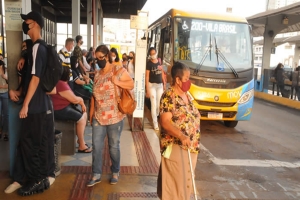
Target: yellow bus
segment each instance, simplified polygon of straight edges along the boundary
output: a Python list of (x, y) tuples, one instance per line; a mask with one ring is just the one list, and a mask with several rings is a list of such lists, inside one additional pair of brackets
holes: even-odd
[(170, 73), (171, 67), (176, 60), (183, 63), (190, 67), (192, 85), (189, 94), (192, 98), (195, 105), (200, 111), (202, 120), (223, 120), (226, 127), (235, 127), (240, 120), (250, 120), (252, 113), (254, 94), (253, 65), (252, 50), (252, 42), (250, 32), (250, 28), (245, 18), (234, 16), (230, 14), (219, 14), (200, 12), (192, 12), (172, 9), (149, 26), (148, 39), (148, 47), (155, 47), (158, 53), (158, 57), (162, 58), (163, 65), (167, 66), (168, 74), (168, 82), (171, 82)]

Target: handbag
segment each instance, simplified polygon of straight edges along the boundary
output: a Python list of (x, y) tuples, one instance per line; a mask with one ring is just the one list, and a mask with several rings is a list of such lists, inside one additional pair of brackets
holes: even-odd
[[(115, 96), (118, 106), (119, 111), (124, 114), (128, 114), (132, 115), (136, 107), (137, 102), (135, 100), (133, 96), (129, 90), (118, 87), (120, 91), (120, 96), (117, 91), (117, 87), (115, 83), (114, 85), (115, 91)], [(124, 69), (122, 68), (117, 71), (115, 69), (114, 75), (118, 74), (119, 71)]]

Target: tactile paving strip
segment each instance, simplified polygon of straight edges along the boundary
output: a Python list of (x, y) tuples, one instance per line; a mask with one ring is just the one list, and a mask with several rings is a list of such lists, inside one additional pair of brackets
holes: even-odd
[(121, 197), (126, 198), (157, 198), (157, 194), (153, 192), (151, 193), (143, 192), (145, 193), (141, 193), (125, 192), (121, 192), (119, 193), (112, 193), (108, 195), (108, 200), (120, 200)]
[[(159, 166), (154, 153), (144, 131), (133, 131), (132, 134), (133, 139), (139, 164), (139, 166), (121, 166), (120, 173), (122, 174), (126, 174), (157, 175)], [(87, 182), (92, 176), (92, 170), (91, 166), (62, 166), (62, 173), (76, 173), (77, 175), (75, 179), (74, 184), (72, 188), (69, 200), (89, 200), (93, 187), (90, 188), (85, 186)], [(129, 193), (124, 192), (122, 193), (113, 193), (109, 195), (108, 199), (118, 199), (122, 197), (126, 197), (130, 198), (132, 197), (147, 198), (157, 198), (156, 193)], [(110, 174), (110, 160), (108, 144), (107, 139), (105, 139), (105, 143), (103, 160), (103, 174)], [(141, 123), (138, 119), (134, 121), (138, 123), (137, 127), (141, 127)]]
[[(137, 157), (139, 164), (139, 166), (121, 166), (120, 173), (123, 174), (134, 174), (153, 175), (157, 175), (159, 166), (154, 153), (144, 131), (134, 131), (136, 132), (132, 132), (132, 135), (136, 151)], [(103, 161), (103, 174), (107, 174), (111, 173), (110, 168), (111, 163), (110, 160), (108, 144), (107, 140), (107, 138), (105, 142)], [(62, 166), (62, 172), (85, 173), (91, 173), (92, 171), (91, 167), (89, 166)]]

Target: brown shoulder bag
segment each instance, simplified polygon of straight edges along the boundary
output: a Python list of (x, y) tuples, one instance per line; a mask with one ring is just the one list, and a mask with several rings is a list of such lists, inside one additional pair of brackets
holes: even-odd
[[(135, 100), (133, 96), (129, 90), (118, 87), (114, 84), (115, 90), (115, 97), (118, 104), (118, 108), (120, 112), (124, 114), (128, 114), (132, 115), (136, 107), (137, 102)], [(118, 74), (119, 70), (120, 71), (124, 69), (122, 68), (117, 71), (115, 69), (115, 71), (114, 75)], [(120, 96), (118, 93), (117, 88), (119, 88), (120, 92)]]

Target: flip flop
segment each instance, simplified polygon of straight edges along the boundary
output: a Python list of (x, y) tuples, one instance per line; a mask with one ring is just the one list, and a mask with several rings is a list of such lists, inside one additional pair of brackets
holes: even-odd
[[(89, 147), (83, 150), (79, 150), (79, 148), (77, 152), (80, 153), (91, 153), (92, 152), (92, 148), (91, 150)], [(88, 151), (89, 150), (91, 151)]]

